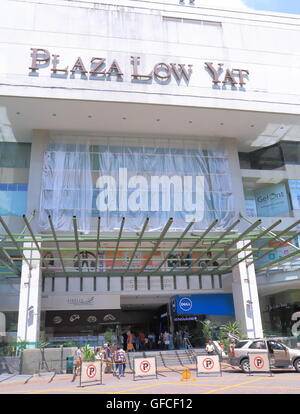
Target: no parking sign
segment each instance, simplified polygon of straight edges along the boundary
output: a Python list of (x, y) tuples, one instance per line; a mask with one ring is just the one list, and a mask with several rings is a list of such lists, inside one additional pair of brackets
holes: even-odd
[(91, 384), (95, 384), (95, 382), (102, 384), (102, 362), (100, 361), (95, 361), (93, 362), (82, 362), (81, 368), (80, 379), (80, 386)]
[(138, 377), (143, 377), (156, 376), (157, 379), (157, 372), (156, 357), (148, 357), (146, 358), (134, 358), (134, 367), (133, 372), (134, 380)]
[(219, 357), (218, 355), (198, 355), (197, 358), (197, 377), (199, 373), (200, 374), (204, 374), (217, 373), (221, 374), (221, 369)]
[(268, 372), (271, 374), (269, 359), (268, 352), (266, 351), (264, 352), (254, 352), (248, 353), (249, 359), (249, 363), (250, 369), (249, 373), (254, 372)]

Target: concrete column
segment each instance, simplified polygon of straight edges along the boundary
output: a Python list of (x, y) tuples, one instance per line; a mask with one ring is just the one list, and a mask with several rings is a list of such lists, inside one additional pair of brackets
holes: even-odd
[[(243, 333), (245, 334), (250, 338), (259, 338), (263, 337), (261, 317), (260, 309), (254, 264), (247, 267), (247, 263), (251, 263), (252, 257), (251, 255), (247, 260), (240, 263), (233, 268), (233, 282), (232, 286), (233, 296), (236, 318), (239, 322)], [(241, 241), (237, 243), (237, 248), (240, 249), (250, 241)], [(240, 259), (250, 253), (247, 251), (239, 253), (238, 258)]]
[[(30, 260), (41, 256), (37, 250), (24, 250), (24, 255), (28, 260), (30, 267), (23, 259), (20, 287), (19, 306), (18, 325), (17, 336), (21, 339), (31, 342), (35, 342), (39, 341), (40, 331), (41, 294), (41, 265), (39, 260)], [(30, 248), (36, 247), (32, 242), (25, 242), (24, 246)]]
[(232, 190), (234, 201), (234, 207), (237, 215), (239, 213), (245, 214), (245, 205), (243, 185), (239, 159), (237, 145), (237, 140), (234, 138), (227, 138), (222, 141), (226, 144), (225, 145), (228, 152), (228, 160), (230, 167), (229, 173), (231, 177)]
[[(40, 200), (42, 180), (44, 153), (46, 151), (49, 138), (49, 130), (33, 130), (32, 138), (31, 153), (29, 176), (28, 186), (27, 203), (27, 217), (30, 217), (34, 210), (38, 213), (40, 206)], [(31, 226), (34, 232), (39, 232), (39, 227), (38, 225), (39, 221), (37, 217), (31, 222)]]

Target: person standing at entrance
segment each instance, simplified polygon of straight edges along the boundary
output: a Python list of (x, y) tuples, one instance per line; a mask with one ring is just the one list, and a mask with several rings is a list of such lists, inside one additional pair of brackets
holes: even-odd
[(133, 335), (130, 330), (127, 333), (127, 349), (128, 351), (132, 351), (132, 352), (134, 351), (134, 347), (133, 343), (134, 339)]
[(105, 373), (111, 373), (112, 371), (112, 366), (111, 355), (110, 344), (104, 344), (103, 355), (105, 363), (106, 361)]
[(122, 334), (123, 340), (123, 348), (125, 352), (127, 349), (127, 334), (125, 332)]
[(207, 354), (211, 355), (215, 353), (214, 345), (213, 345), (211, 340), (207, 340), (209, 341), (207, 342), (205, 350), (206, 350)]
[(163, 349), (167, 350), (169, 346), (170, 342), (170, 336), (169, 332), (165, 331), (163, 335), (163, 341), (164, 347)]

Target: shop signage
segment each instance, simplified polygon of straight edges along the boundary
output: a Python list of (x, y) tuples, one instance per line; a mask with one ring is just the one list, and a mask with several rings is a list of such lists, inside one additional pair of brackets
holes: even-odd
[(256, 201), (257, 215), (262, 217), (267, 216), (279, 216), (283, 214), (288, 215), (290, 211), (290, 207), (287, 193), (286, 189), (285, 184), (276, 184), (278, 185), (273, 185), (260, 189), (254, 191)]
[[(123, 80), (124, 72), (119, 62), (115, 59), (109, 62), (106, 58), (98, 57), (92, 57), (87, 61), (78, 56), (70, 66), (64, 64), (60, 67), (60, 55), (56, 54), (51, 54), (50, 51), (44, 48), (31, 48), (31, 57), (30, 74), (38, 75), (39, 71), (47, 68), (53, 76), (74, 78), (76, 74), (80, 75), (82, 79), (97, 79), (101, 78), (110, 80), (111, 76), (115, 76), (117, 80)], [(179, 83), (183, 78), (187, 84), (191, 80), (193, 64), (189, 64), (166, 62), (158, 62), (143, 73), (140, 68), (142, 64), (140, 56), (130, 56), (131, 72), (131, 80), (135, 82), (143, 82), (151, 80), (155, 80), (162, 84), (167, 84), (169, 80), (173, 79)], [(249, 74), (249, 70), (240, 68), (224, 68), (224, 63), (205, 62), (203, 67), (209, 75), (212, 80), (213, 86), (230, 84), (235, 87), (239, 85), (242, 89), (246, 83), (245, 79)]]
[(77, 298), (79, 297), (69, 298), (67, 299), (67, 303), (73, 305), (77, 306), (80, 305), (92, 305), (94, 303), (95, 297), (93, 296), (89, 298)]
[(120, 294), (98, 294), (94, 295), (84, 294), (80, 295), (72, 294), (67, 295), (61, 294), (53, 294), (50, 293), (42, 295), (42, 310), (59, 310), (71, 310), (75, 314), (77, 314), (79, 310), (88, 309), (107, 309), (106, 314), (109, 309), (120, 309)]
[[(295, 312), (294, 314), (293, 312), (292, 318), (291, 316), (292, 321), (297, 321), (297, 322), (293, 324), (291, 329), (292, 333), (293, 336), (298, 337), (300, 334), (300, 312)], [(299, 319), (298, 321), (296, 320)]]
[(175, 314), (178, 315), (186, 314), (191, 315), (222, 315), (235, 316), (234, 308), (233, 299), (233, 294), (198, 294), (183, 296), (178, 295), (171, 299), (171, 304), (173, 299), (175, 302)]
[(190, 299), (186, 297), (185, 297), (181, 299), (180, 298), (179, 305), (180, 309), (184, 312), (187, 312), (191, 310), (192, 308), (192, 303), (191, 299)]

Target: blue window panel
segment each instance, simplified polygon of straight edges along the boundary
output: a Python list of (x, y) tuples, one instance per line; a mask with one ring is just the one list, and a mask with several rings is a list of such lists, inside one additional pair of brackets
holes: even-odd
[(7, 191), (7, 184), (0, 183), (0, 191)]
[(17, 184), (7, 184), (7, 191), (17, 191)]
[(16, 185), (18, 186), (18, 191), (27, 191), (28, 189), (28, 184), (20, 184)]
[(27, 192), (23, 191), (17, 192), (19, 191), (0, 191), (0, 215), (5, 216), (20, 216), (26, 213), (27, 199)]

